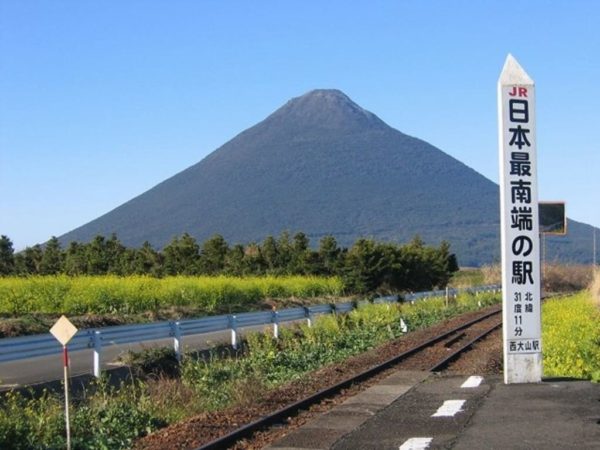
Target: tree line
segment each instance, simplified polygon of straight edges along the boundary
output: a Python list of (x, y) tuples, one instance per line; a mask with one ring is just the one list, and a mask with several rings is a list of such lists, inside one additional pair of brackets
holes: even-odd
[(284, 231), (279, 237), (269, 236), (259, 243), (229, 245), (223, 237), (217, 234), (200, 244), (188, 233), (175, 237), (160, 251), (147, 242), (138, 248), (126, 248), (113, 233), (109, 238), (99, 235), (87, 243), (71, 242), (64, 250), (56, 237), (52, 237), (44, 246), (35, 245), (15, 254), (10, 238), (4, 235), (0, 236), (0, 276), (54, 275), (65, 274), (70, 276), (87, 275), (147, 275), (157, 277), (176, 275), (297, 275), (340, 276), (350, 293), (365, 293), (379, 291), (414, 291), (445, 287), (453, 273), (458, 270), (457, 258), (450, 251), (450, 245), (444, 241), (438, 246), (428, 246), (417, 236), (405, 245), (381, 242), (363, 238), (359, 239), (349, 248), (341, 248), (333, 236), (324, 236), (316, 249), (311, 248), (309, 239), (302, 231), (292, 235)]

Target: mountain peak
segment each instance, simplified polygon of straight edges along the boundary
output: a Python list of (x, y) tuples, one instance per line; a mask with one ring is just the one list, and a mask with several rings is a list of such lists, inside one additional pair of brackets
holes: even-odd
[(322, 128), (352, 129), (366, 127), (373, 128), (388, 127), (385, 123), (374, 114), (362, 108), (341, 91), (336, 89), (314, 89), (301, 96), (293, 98), (273, 114), (270, 119), (278, 121), (283, 120), (292, 122), (301, 127), (308, 126)]
[(290, 101), (301, 99), (312, 99), (326, 101), (334, 101), (347, 102), (353, 104), (355, 104), (346, 94), (341, 91), (337, 89), (314, 89), (302, 95), (291, 100)]
[[(498, 186), (425, 141), (402, 134), (359, 106), (339, 90), (320, 89), (311, 91), (289, 101), (263, 121), (244, 131), (199, 162), (101, 217), (61, 237), (61, 242), (88, 241), (98, 234), (110, 236), (114, 231), (125, 245), (141, 246), (144, 240), (159, 248), (186, 232), (202, 242), (217, 233), (230, 242), (260, 242), (269, 235), (279, 235), (283, 230), (302, 231), (314, 241), (328, 234), (334, 235), (340, 245), (348, 246), (360, 237), (368, 236), (379, 240), (407, 242), (417, 233), (430, 244), (448, 240), (463, 265), (476, 265), (493, 261), (498, 254)], [(569, 239), (551, 249), (552, 257), (584, 262), (591, 229), (570, 221)]]

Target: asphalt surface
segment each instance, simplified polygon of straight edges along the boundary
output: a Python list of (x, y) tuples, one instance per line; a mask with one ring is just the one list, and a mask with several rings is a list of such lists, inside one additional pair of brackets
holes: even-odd
[[(533, 384), (505, 385), (499, 376), (484, 377), (478, 387), (461, 387), (468, 376), (440, 376), (422, 372), (398, 372), (289, 434), (267, 448), (276, 450), (332, 449), (336, 450), (357, 449), (398, 450), (441, 449), (479, 450), (484, 449), (600, 449), (600, 385), (578, 380), (548, 380)], [(456, 411), (444, 411), (456, 405)]]

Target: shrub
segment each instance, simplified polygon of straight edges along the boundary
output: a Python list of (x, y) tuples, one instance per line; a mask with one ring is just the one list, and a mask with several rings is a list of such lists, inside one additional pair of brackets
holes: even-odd
[[(153, 406), (143, 383), (123, 384), (118, 388), (110, 387), (105, 380), (101, 380), (82, 400), (71, 402), (71, 435), (73, 448), (82, 449), (115, 449), (130, 448), (135, 439), (165, 425), (165, 421), (152, 413)], [(45, 392), (37, 399), (26, 397), (18, 393), (10, 392), (5, 395), (0, 405), (0, 448), (21, 449), (58, 449), (66, 447), (63, 400), (59, 394)]]
[(39, 399), (32, 399), (11, 391), (5, 394), (0, 404), (0, 448), (23, 449), (64, 448), (64, 419), (63, 406), (59, 398), (44, 391)]

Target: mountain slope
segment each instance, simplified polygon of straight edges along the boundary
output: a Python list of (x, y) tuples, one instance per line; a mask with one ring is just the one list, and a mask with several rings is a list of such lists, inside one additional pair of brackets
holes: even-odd
[(342, 245), (349, 245), (358, 237), (367, 236), (385, 240), (406, 241), (418, 233), (430, 244), (449, 239), (462, 265), (478, 264), (498, 259), (498, 187), (478, 173), (424, 141), (408, 136), (390, 127), (373, 114), (363, 109), (338, 90), (316, 90), (289, 101), (263, 121), (243, 132), (199, 162), (101, 217), (61, 237), (61, 241), (87, 241), (97, 234), (108, 235), (115, 232), (126, 245), (139, 246), (146, 240), (160, 248), (174, 237), (188, 231), (201, 242), (217, 232), (231, 243), (258, 241), (270, 234), (276, 235), (284, 230), (303, 231), (315, 241), (325, 234), (333, 234)]

